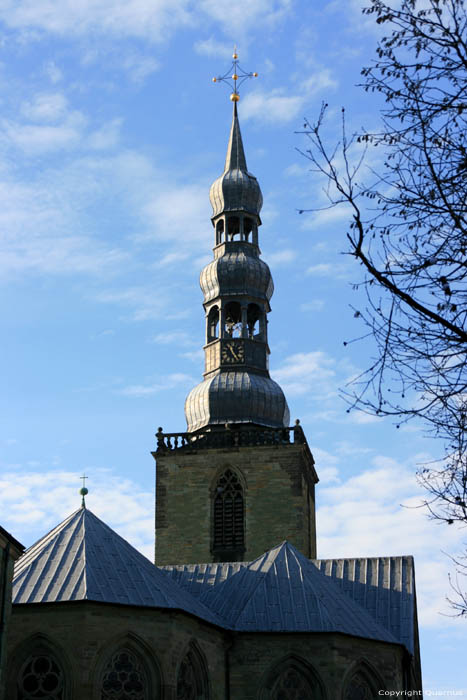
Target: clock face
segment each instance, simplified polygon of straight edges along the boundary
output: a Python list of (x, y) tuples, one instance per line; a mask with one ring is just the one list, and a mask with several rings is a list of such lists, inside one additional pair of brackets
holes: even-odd
[(242, 342), (231, 341), (223, 343), (221, 360), (225, 363), (244, 363), (244, 346)]

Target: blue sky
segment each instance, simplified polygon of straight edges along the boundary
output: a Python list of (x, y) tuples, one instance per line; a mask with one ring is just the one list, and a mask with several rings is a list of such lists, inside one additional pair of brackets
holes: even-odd
[[(418, 463), (439, 456), (442, 446), (424, 437), (421, 425), (396, 430), (391, 422), (347, 411), (337, 391), (366, 366), (374, 351), (371, 342), (342, 344), (363, 333), (351, 307), (363, 302), (351, 284), (361, 279), (361, 269), (345, 254), (346, 209), (298, 215), (298, 208), (318, 208), (326, 202), (322, 184), (296, 149), (307, 147), (300, 132), (304, 117), (315, 120), (323, 100), (329, 103), (328, 137), (338, 139), (341, 107), (346, 106), (350, 129), (378, 125), (380, 104), (357, 87), (361, 67), (373, 59), (379, 29), (360, 13), (361, 1), (228, 0), (61, 0), (0, 2), (0, 269), (3, 330), (2, 361), (0, 511), (2, 524), (27, 546), (79, 506), (80, 474), (89, 474), (89, 507), (148, 556), (152, 556), (154, 507), (154, 433), (160, 424), (167, 432), (184, 431), (183, 399), (202, 376), (203, 314), (198, 280), (200, 268), (212, 257), (213, 233), (210, 221), (209, 185), (222, 172), (231, 116), (228, 88), (211, 83), (211, 77), (227, 71), (236, 42), (242, 67), (260, 74), (242, 89), (239, 113), (249, 169), (259, 178), (264, 198), (260, 244), (276, 283), (269, 326), (272, 374), (285, 390), (293, 418), (300, 417), (318, 468), (318, 556), (325, 557), (415, 554), (425, 689), (467, 689), (463, 650), (465, 623), (447, 616), (449, 555), (460, 551), (466, 532), (430, 521), (418, 506), (424, 495), (413, 478)], [(367, 166), (378, 166), (382, 153), (369, 152)]]

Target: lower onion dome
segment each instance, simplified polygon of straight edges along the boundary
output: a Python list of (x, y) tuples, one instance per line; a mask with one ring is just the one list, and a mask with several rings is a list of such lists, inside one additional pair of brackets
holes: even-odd
[(185, 402), (185, 411), (188, 432), (192, 432), (211, 425), (223, 425), (227, 423), (248, 423), (277, 428), (289, 425), (290, 415), (286, 400), (282, 390), (278, 384), (268, 377), (244, 371), (222, 372), (205, 380), (191, 390)]

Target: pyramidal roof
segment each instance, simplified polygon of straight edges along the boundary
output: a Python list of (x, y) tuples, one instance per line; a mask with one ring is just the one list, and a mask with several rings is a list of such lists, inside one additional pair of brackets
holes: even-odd
[(395, 637), (349, 597), (328, 577), (318, 570), (316, 566), (289, 543), (285, 541), (258, 558), (222, 582), (208, 589), (201, 595), (200, 600), (228, 623), (229, 627), (239, 631), (336, 632), (394, 643), (399, 643)]
[(13, 603), (44, 603), (86, 600), (100, 602), (183, 610), (215, 624), (220, 624), (218, 618), (201, 603), (183, 590), (164, 573), (89, 510), (83, 506), (28, 549), (16, 563), (13, 584)]

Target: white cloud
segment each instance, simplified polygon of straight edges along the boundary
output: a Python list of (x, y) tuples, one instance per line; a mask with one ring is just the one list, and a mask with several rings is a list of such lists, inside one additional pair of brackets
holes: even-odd
[[(415, 479), (417, 457), (402, 464), (383, 456), (374, 457), (370, 467), (349, 478), (339, 481), (333, 461), (328, 455), (323, 479), (318, 486), (317, 496), (318, 508), (318, 557), (329, 558), (413, 554), (415, 559), (420, 625), (433, 626), (444, 624), (439, 612), (448, 610), (445, 598), (449, 588), (447, 574), (451, 563), (442, 551), (455, 552), (462, 548), (462, 531), (443, 524), (437, 524), (427, 520), (427, 511), (417, 507), (424, 495)], [(319, 476), (321, 452), (314, 449)]]
[(120, 137), (120, 133), (122, 122), (120, 118), (116, 118), (103, 125), (98, 129), (90, 133), (87, 138), (87, 144), (91, 149), (98, 150), (105, 150), (113, 148), (118, 144)]
[(251, 27), (255, 27), (259, 21), (263, 25), (271, 25), (283, 19), (292, 7), (292, 0), (238, 0), (234, 3), (229, 0), (199, 0), (197, 6), (201, 9), (212, 19), (216, 21), (225, 29), (229, 36), (240, 36), (244, 40), (245, 33)]
[(192, 385), (197, 382), (189, 375), (181, 373), (172, 373), (160, 380), (143, 385), (130, 385), (118, 391), (119, 394), (129, 397), (140, 398), (152, 395), (167, 390), (172, 389), (179, 385)]
[(56, 121), (66, 113), (68, 105), (67, 98), (61, 93), (43, 93), (35, 96), (31, 102), (26, 102), (21, 105), (21, 112), (24, 117), (30, 120), (35, 120), (48, 122), (52, 122)]
[(51, 60), (46, 63), (45, 72), (49, 79), (51, 83), (55, 85), (62, 80), (63, 74), (61, 70), (54, 61)]
[(305, 302), (300, 305), (300, 310), (305, 312), (309, 312), (322, 311), (325, 306), (325, 301), (321, 299), (315, 299), (309, 302)]
[(185, 27), (204, 26), (210, 21), (226, 30), (229, 36), (237, 34), (245, 41), (245, 32), (261, 23), (271, 25), (281, 20), (291, 8), (292, 0), (238, 0), (234, 5), (228, 0), (152, 0), (82, 0), (78, 2), (66, 0), (57, 3), (52, 0), (24, 0), (20, 3), (10, 0), (5, 0), (0, 8), (0, 18), (8, 28), (20, 30), (30, 38), (42, 32), (70, 37), (83, 38), (100, 36), (113, 39), (138, 38), (154, 43), (166, 41), (176, 31)]
[[(80, 506), (81, 498), (78, 493), (81, 484), (80, 480), (81, 472), (42, 470), (36, 473), (21, 469), (17, 471), (4, 471), (0, 479), (0, 512), (2, 512), (2, 523), (19, 541), (28, 546), (72, 513)], [(153, 561), (154, 549), (154, 494), (144, 490), (132, 480), (116, 476), (107, 470), (93, 468), (92, 479), (88, 482), (89, 494), (86, 499), (87, 505), (92, 511), (149, 558)], [(88, 470), (88, 465), (83, 465), (83, 469)], [(113, 498), (107, 497), (110, 491)]]
[[(246, 119), (254, 119), (260, 122), (282, 124), (296, 119), (301, 113), (307, 102), (319, 92), (334, 90), (337, 86), (337, 81), (333, 78), (329, 69), (315, 68), (309, 77), (295, 85), (275, 88), (269, 91), (257, 91), (248, 93), (242, 104), (242, 117)], [(293, 169), (289, 174), (295, 175), (297, 174)]]
[(64, 36), (86, 37), (100, 35), (116, 38), (133, 37), (140, 37), (152, 42), (163, 41), (177, 28), (193, 24), (195, 18), (190, 6), (189, 0), (152, 0), (148, 3), (144, 0), (81, 0), (77, 2), (70, 0), (63, 0), (59, 3), (48, 0), (28, 0), (18, 3), (13, 0), (6, 0), (0, 9), (0, 17), (8, 28), (24, 30), (36, 30)]
[(152, 56), (147, 56), (133, 52), (135, 53), (127, 54), (123, 60), (122, 66), (127, 72), (131, 80), (135, 83), (139, 84), (143, 83), (146, 79), (148, 77), (159, 69), (160, 65)]
[(317, 69), (312, 75), (303, 81), (301, 88), (307, 96), (312, 96), (321, 91), (326, 90), (335, 90), (338, 86), (338, 82), (329, 69), (325, 68)]
[(80, 144), (86, 121), (84, 115), (76, 111), (68, 115), (61, 123), (53, 125), (47, 124), (42, 125), (13, 122), (8, 120), (2, 120), (2, 128), (5, 138), (12, 144), (28, 154), (35, 155), (42, 154), (47, 152), (73, 148)]
[(289, 249), (285, 249), (275, 252), (267, 254), (267, 259), (269, 264), (273, 267), (277, 267), (282, 265), (286, 265), (294, 261), (297, 256), (297, 252), (293, 250)]
[(318, 263), (308, 267), (306, 271), (307, 275), (318, 277), (328, 277), (344, 279), (348, 277), (348, 271), (349, 269), (347, 265), (340, 263)]
[(247, 94), (242, 104), (242, 119), (249, 119), (253, 118), (261, 122), (281, 124), (295, 119), (301, 110), (304, 102), (304, 97), (300, 95), (287, 95), (285, 90), (277, 88), (269, 92), (252, 92)]
[(232, 58), (233, 48), (231, 44), (219, 41), (212, 36), (207, 39), (195, 42), (194, 47), (195, 51), (199, 54), (211, 57), (217, 57), (225, 59), (229, 59)]
[(279, 368), (273, 372), (273, 377), (282, 387), (286, 395), (297, 396), (309, 393), (312, 388), (315, 399), (323, 399), (323, 394), (327, 396), (336, 394), (336, 361), (321, 351), (305, 353), (297, 353), (288, 357)]
[(175, 331), (157, 334), (152, 340), (152, 342), (162, 345), (168, 345), (175, 344), (183, 346), (190, 346), (194, 344), (192, 336), (185, 331), (175, 330)]

